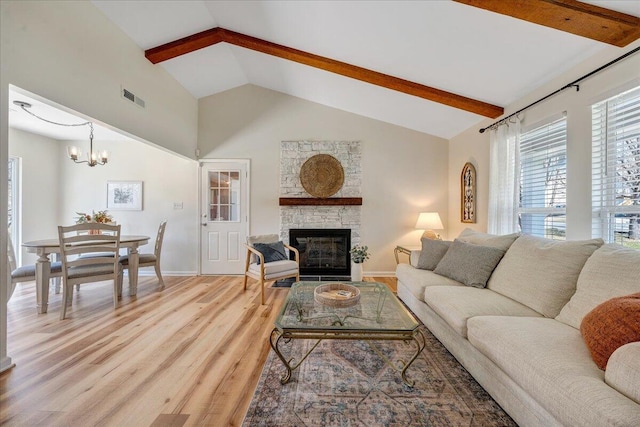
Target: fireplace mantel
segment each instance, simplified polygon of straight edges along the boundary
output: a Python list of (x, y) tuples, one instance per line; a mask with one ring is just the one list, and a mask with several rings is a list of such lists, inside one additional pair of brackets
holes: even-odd
[(279, 200), (279, 206), (362, 206), (362, 197), (347, 197), (325, 198), (303, 198), (281, 197)]

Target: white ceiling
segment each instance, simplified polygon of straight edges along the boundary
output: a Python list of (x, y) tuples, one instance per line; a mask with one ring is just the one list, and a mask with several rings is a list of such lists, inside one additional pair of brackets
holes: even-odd
[[(144, 50), (217, 26), (280, 44), (501, 106), (508, 105), (607, 46), (599, 42), (446, 0), (414, 1), (308, 1), (91, 0), (94, 4)], [(483, 120), (481, 116), (272, 56), (222, 43), (158, 64), (163, 67), (197, 99), (249, 83), (347, 111), (445, 138), (450, 138)], [(640, 17), (640, 0), (604, 0), (587, 2)]]
[[(89, 126), (60, 126), (37, 119), (13, 103), (18, 100), (32, 105), (27, 109), (34, 114), (47, 120), (68, 125), (85, 123), (90, 119), (79, 114), (68, 110), (61, 106), (54, 105), (51, 101), (46, 100), (10, 89), (9, 94), (9, 127), (33, 133), (57, 140), (74, 141), (86, 141), (87, 145), (86, 152), (88, 145), (90, 130)], [(98, 144), (102, 141), (130, 141), (130, 138), (114, 130), (93, 121), (94, 129), (94, 143)], [(96, 149), (102, 148), (98, 145), (95, 145)]]

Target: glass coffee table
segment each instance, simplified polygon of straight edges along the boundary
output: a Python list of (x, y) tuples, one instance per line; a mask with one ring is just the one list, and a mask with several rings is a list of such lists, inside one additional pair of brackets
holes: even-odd
[[(351, 307), (333, 307), (317, 302), (314, 298), (315, 287), (332, 282), (308, 282), (302, 281), (293, 284), (285, 302), (275, 322), (275, 327), (271, 333), (270, 340), (271, 346), (286, 368), (286, 372), (281, 376), (281, 383), (285, 384), (290, 380), (292, 372), (299, 367), (320, 342), (327, 339), (350, 340), (363, 340), (390, 366), (400, 373), (404, 383), (411, 387), (415, 383), (407, 379), (406, 374), (407, 370), (425, 347), (426, 340), (419, 328), (419, 323), (413, 315), (384, 284), (372, 282), (345, 282), (358, 288), (360, 292), (360, 301)], [(374, 341), (401, 340), (412, 344), (415, 348), (414, 354), (408, 361), (400, 360), (395, 363), (387, 358), (376, 346)], [(298, 360), (284, 357), (280, 347), (281, 341), (288, 342), (297, 339), (318, 340), (311, 347), (309, 351)]]

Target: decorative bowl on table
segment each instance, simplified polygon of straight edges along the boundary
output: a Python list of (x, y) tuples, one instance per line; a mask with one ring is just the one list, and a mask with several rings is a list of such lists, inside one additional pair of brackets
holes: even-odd
[(358, 303), (360, 299), (360, 290), (355, 286), (342, 283), (327, 283), (316, 287), (314, 291), (314, 300), (323, 305), (333, 307), (350, 307)]

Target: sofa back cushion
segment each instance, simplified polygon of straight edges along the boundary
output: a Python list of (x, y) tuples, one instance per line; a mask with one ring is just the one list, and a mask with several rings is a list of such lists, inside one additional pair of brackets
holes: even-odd
[(496, 268), (488, 283), (488, 288), (503, 295), (513, 299), (533, 309), (547, 317), (555, 317), (574, 294), (578, 277), (583, 266), (592, 253), (604, 243), (602, 239), (595, 239), (579, 241), (557, 241), (533, 236), (523, 235), (513, 243)]
[(461, 232), (457, 239), (469, 243), (497, 248), (507, 251), (520, 234), (516, 233), (505, 235), (496, 235), (478, 232), (469, 228), (467, 228)]
[(613, 244), (607, 244), (595, 251), (585, 264), (578, 278), (576, 292), (555, 319), (578, 329), (585, 315), (598, 305), (612, 298), (640, 292), (640, 251)]

